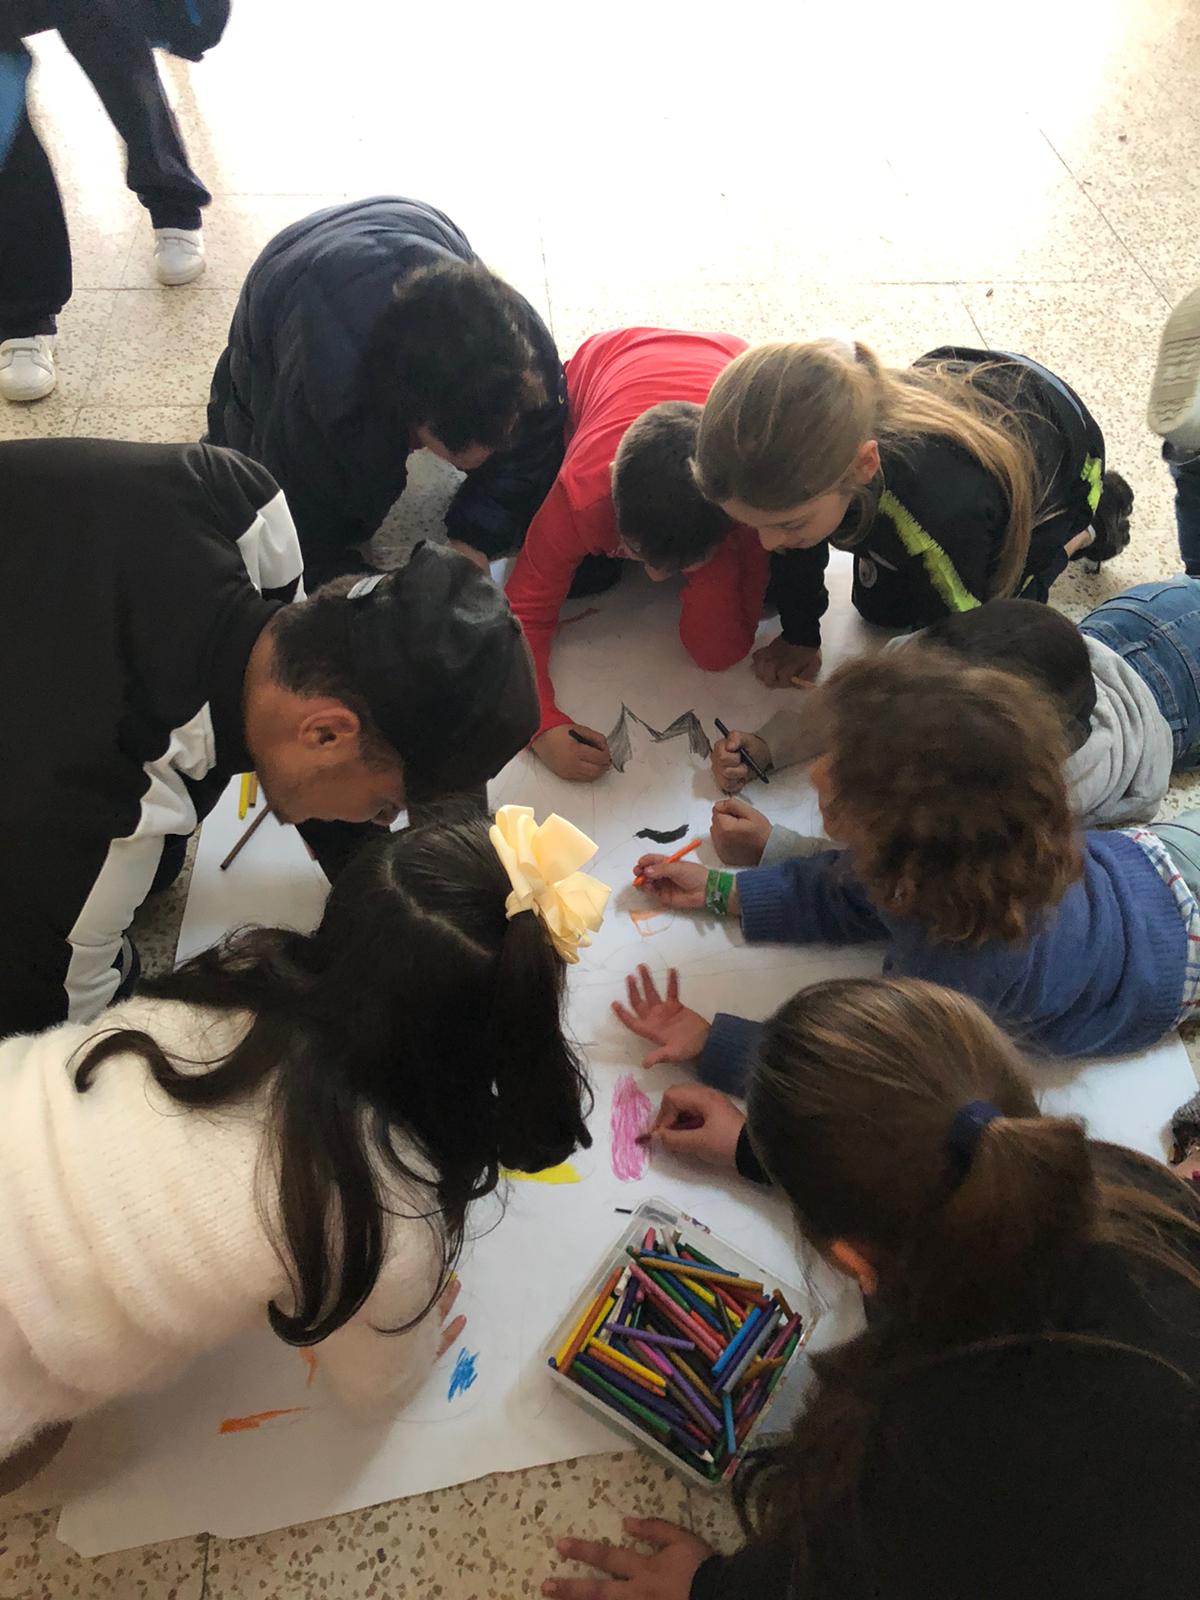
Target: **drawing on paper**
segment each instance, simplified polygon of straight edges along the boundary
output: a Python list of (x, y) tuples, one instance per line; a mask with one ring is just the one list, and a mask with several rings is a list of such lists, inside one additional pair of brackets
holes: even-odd
[(264, 1425), (285, 1417), (298, 1415), (308, 1411), (308, 1406), (272, 1409), (240, 1417), (231, 1417), (223, 1419), (220, 1423), (218, 1429), (219, 1434), (224, 1435), (258, 1430)]
[(614, 1089), (611, 1116), (611, 1162), (614, 1175), (622, 1181), (634, 1181), (641, 1178), (647, 1161), (647, 1150), (639, 1141), (647, 1132), (652, 1122), (653, 1110), (651, 1102), (631, 1075), (626, 1074), (619, 1079)]
[(688, 825), (686, 821), (677, 827), (669, 830), (661, 831), (648, 827), (644, 827), (635, 834), (635, 838), (648, 840), (660, 844), (673, 843), (684, 837), (688, 830)]
[(674, 913), (669, 910), (655, 907), (642, 910), (633, 910), (628, 913), (630, 920), (641, 937), (649, 938), (665, 932), (674, 919)]
[(512, 1181), (557, 1185), (578, 1183), (582, 1181), (580, 1172), (569, 1162), (563, 1162), (554, 1166), (534, 1172), (527, 1172), (501, 1167), (501, 1176)]
[(471, 1388), (477, 1377), (476, 1366), (478, 1352), (469, 1355), (465, 1347), (459, 1351), (447, 1393), (447, 1401), (453, 1401), (457, 1395)]
[(306, 1348), (298, 1348), (297, 1353), (307, 1370), (306, 1382), (305, 1387), (310, 1388), (315, 1380), (319, 1365), (319, 1358), (313, 1350)]
[(632, 755), (631, 723), (635, 723), (645, 730), (656, 744), (679, 738), (687, 738), (691, 756), (704, 760), (708, 758), (711, 748), (709, 740), (694, 710), (690, 709), (677, 717), (663, 730), (656, 729), (622, 703), (620, 716), (607, 738), (612, 766), (619, 772), (623, 772)]

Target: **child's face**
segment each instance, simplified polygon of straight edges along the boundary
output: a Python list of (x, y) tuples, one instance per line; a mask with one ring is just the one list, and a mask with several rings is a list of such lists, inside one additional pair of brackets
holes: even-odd
[(765, 551), (811, 548), (832, 537), (845, 517), (857, 490), (871, 480), (879, 470), (879, 453), (877, 441), (869, 440), (861, 447), (844, 479), (832, 489), (788, 509), (763, 511), (736, 499), (723, 502), (721, 508), (733, 521), (755, 528)]
[(844, 807), (841, 813), (837, 813), (837, 796), (833, 779), (833, 756), (826, 752), (809, 763), (808, 775), (817, 797), (826, 834), (834, 844), (853, 850), (855, 846), (856, 836), (852, 822), (845, 814)]

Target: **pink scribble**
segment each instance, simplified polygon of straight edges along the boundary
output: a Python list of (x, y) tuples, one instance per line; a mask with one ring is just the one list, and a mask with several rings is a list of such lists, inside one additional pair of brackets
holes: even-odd
[(631, 1075), (624, 1075), (618, 1081), (614, 1090), (611, 1117), (611, 1162), (614, 1175), (622, 1181), (633, 1181), (642, 1177), (648, 1156), (647, 1148), (638, 1141), (650, 1128), (653, 1112), (652, 1103)]

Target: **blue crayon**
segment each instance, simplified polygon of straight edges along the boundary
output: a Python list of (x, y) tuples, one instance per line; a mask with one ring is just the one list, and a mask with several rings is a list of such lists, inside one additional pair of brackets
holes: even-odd
[(725, 1434), (727, 1446), (730, 1457), (736, 1456), (737, 1446), (731, 1395), (727, 1392), (722, 1394), (722, 1404)]
[(731, 1344), (727, 1346), (712, 1367), (713, 1377), (718, 1378), (737, 1362), (763, 1320), (765, 1313), (761, 1307), (754, 1307)]

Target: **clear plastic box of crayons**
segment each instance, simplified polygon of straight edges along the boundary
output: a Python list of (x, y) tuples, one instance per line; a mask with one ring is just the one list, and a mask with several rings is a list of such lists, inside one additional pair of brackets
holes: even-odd
[(709, 1489), (729, 1480), (756, 1441), (781, 1390), (796, 1374), (824, 1304), (812, 1291), (785, 1284), (695, 1220), (660, 1199), (645, 1200), (553, 1334), (546, 1354), (553, 1379), (594, 1411), (666, 1459), (689, 1480)]

